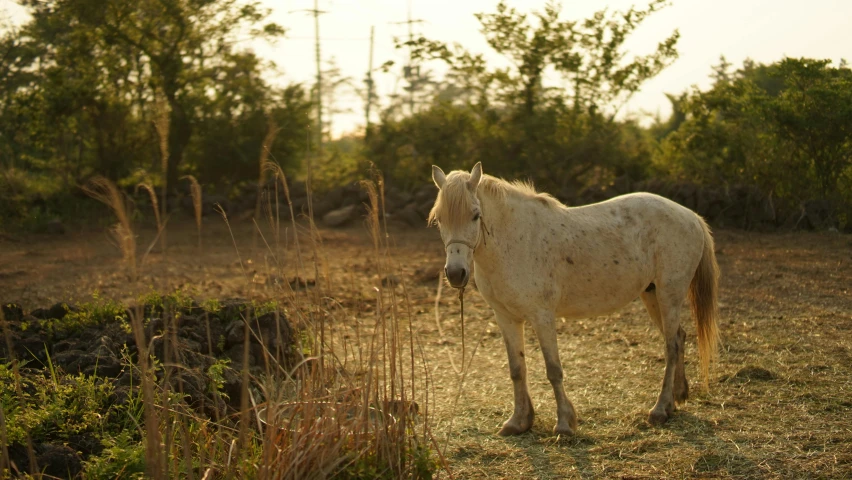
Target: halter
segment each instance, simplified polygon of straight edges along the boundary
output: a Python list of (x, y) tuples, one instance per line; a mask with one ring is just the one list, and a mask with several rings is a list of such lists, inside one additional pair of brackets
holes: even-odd
[(480, 213), (480, 230), (476, 241), (474, 245), (469, 242), (464, 240), (451, 240), (445, 244), (445, 250), (447, 250), (451, 244), (461, 244), (466, 246), (475, 252), (476, 249), (481, 241), (483, 244), (487, 245), (486, 237), (485, 233), (491, 235), (484, 222), (484, 221)]

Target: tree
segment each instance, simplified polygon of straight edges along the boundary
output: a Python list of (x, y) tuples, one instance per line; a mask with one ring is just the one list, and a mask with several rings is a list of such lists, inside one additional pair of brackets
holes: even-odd
[(831, 68), (831, 60), (796, 59), (786, 58), (776, 65), (774, 75), (784, 80), (784, 89), (765, 104), (768, 115), (776, 121), (781, 138), (789, 142), (800, 158), (811, 167), (819, 194), (824, 199), (837, 198), (840, 192), (838, 182), (845, 171), (852, 166), (852, 70), (846, 67)]
[[(550, 2), (542, 12), (526, 15), (500, 1), (494, 13), (477, 14), (483, 34), (490, 47), (508, 59), (511, 67), (495, 68), (488, 65), (481, 54), (474, 54), (457, 45), (453, 47), (421, 37), (399, 45), (410, 48), (413, 60), (441, 60), (450, 67), (430, 112), (419, 112), (411, 116), (431, 126), (433, 115), (458, 113), (443, 103), (465, 106), (476, 121), (475, 137), (464, 131), (469, 144), (462, 150), (488, 162), (489, 171), (508, 176), (527, 175), (549, 188), (567, 189), (590, 180), (605, 181), (613, 176), (641, 170), (630, 162), (648, 162), (648, 154), (634, 156), (621, 149), (631, 137), (616, 119), (619, 108), (649, 79), (656, 75), (676, 58), (677, 30), (662, 41), (652, 53), (628, 59), (624, 46), (631, 33), (650, 15), (664, 6), (663, 1), (655, 1), (642, 10), (633, 9), (623, 12), (600, 11), (583, 21), (564, 21), (559, 18), (560, 6)], [(436, 148), (425, 145), (415, 149), (417, 138), (378, 140), (370, 143), (385, 155), (387, 167), (415, 162), (417, 169), (427, 168)], [(410, 121), (400, 120), (400, 129), (383, 128), (385, 134), (419, 135), (424, 129), (407, 127)], [(414, 160), (391, 151), (388, 146), (406, 142), (410, 147), (397, 152), (415, 152)], [(562, 88), (550, 87), (545, 80), (549, 73), (561, 77)]]
[(275, 37), (283, 34), (283, 28), (271, 23), (257, 29), (267, 15), (256, 2), (246, 3), (235, 0), (50, 0), (25, 0), (35, 24), (61, 22), (80, 35), (87, 35), (95, 51), (93, 58), (106, 61), (105, 52), (115, 52), (116, 56), (110, 63), (101, 65), (112, 75), (114, 69), (132, 65), (134, 60), (141, 63), (134, 80), (139, 83), (147, 83), (149, 100), (155, 91), (160, 91), (167, 100), (170, 112), (169, 153), (167, 179), (169, 184), (176, 185), (178, 171), (198, 120), (196, 113), (199, 101), (217, 71), (228, 67), (237, 35), (248, 30), (253, 35)]
[(709, 91), (693, 91), (685, 101), (686, 119), (662, 141), (657, 162), (691, 180), (711, 184), (744, 184), (757, 186), (766, 194), (787, 203), (791, 208), (808, 199), (828, 200), (841, 212), (852, 196), (852, 71), (842, 64), (833, 68), (829, 60), (786, 59), (767, 65), (747, 61), (726, 80), (718, 80)]
[[(153, 176), (176, 189), (178, 174), (193, 173), (211, 186), (227, 187), (243, 180), (256, 180), (257, 164), (265, 134), (273, 122), (282, 128), (271, 149), (288, 173), (299, 172), (299, 163), (306, 148), (307, 108), (309, 101), (301, 85), (273, 89), (260, 76), (266, 65), (251, 53), (236, 50), (238, 35), (279, 35), (283, 31), (273, 24), (253, 32), (266, 15), (256, 4), (229, 0), (144, 0), (136, 3), (124, 0), (25, 0), (33, 19), (18, 29), (0, 35), (0, 163), (6, 169), (0, 177), (0, 204), (12, 205), (0, 213), (21, 219), (34, 216), (25, 213), (36, 201), (49, 210), (67, 206), (67, 194), (95, 173), (130, 186)], [(169, 118), (167, 176), (155, 177), (162, 170), (156, 121), (162, 111)]]

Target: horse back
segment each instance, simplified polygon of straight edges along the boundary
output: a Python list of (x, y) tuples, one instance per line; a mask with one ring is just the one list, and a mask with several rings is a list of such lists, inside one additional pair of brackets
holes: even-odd
[(580, 317), (604, 314), (616, 310), (634, 299), (652, 283), (661, 279), (688, 284), (702, 255), (704, 238), (700, 220), (694, 212), (668, 199), (650, 193), (636, 193), (617, 197), (601, 203), (580, 207), (563, 209), (561, 215), (573, 228), (566, 229), (557, 245), (555, 258), (563, 262), (554, 261), (550, 275), (559, 284), (560, 300), (556, 308), (563, 316)]

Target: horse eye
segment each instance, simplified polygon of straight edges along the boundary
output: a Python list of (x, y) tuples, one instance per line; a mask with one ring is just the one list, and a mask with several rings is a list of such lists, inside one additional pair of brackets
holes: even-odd
[(473, 221), (476, 221), (480, 219), (480, 212), (479, 214), (478, 212), (474, 214)]

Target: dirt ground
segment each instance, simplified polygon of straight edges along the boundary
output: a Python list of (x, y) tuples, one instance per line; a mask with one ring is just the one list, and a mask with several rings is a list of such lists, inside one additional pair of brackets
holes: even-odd
[[(555, 421), (555, 403), (534, 334), (527, 328), (529, 384), (537, 416), (532, 432), (508, 439), (494, 434), (512, 412), (512, 390), (503, 343), (488, 306), (473, 288), (468, 289), (465, 302), (467, 354), (477, 347), (458, 402), (459, 376), (453, 367), (461, 360), (461, 327), (456, 293), (445, 287), (440, 300), (442, 338), (433, 313), (439, 272), (444, 253), (436, 230), (390, 227), (392, 277), (379, 278), (374, 272), (372, 240), (361, 224), (342, 230), (320, 230), (319, 268), (321, 286), (344, 305), (370, 302), (377, 282), (390, 280), (403, 284), (431, 378), (429, 408), (436, 438), (456, 478), (756, 478), (852, 478), (852, 237), (826, 233), (763, 234), (724, 230), (715, 233), (718, 259), (723, 274), (720, 293), (723, 348), (711, 376), (709, 392), (700, 386), (692, 319), (682, 318), (688, 333), (687, 374), (691, 382), (691, 398), (666, 425), (655, 429), (644, 421), (657, 396), (663, 369), (662, 341), (638, 299), (614, 315), (560, 323), (560, 344), (566, 389), (581, 418), (576, 436), (556, 439), (549, 433)], [(293, 281), (298, 260), (284, 228), (278, 241), (267, 227), (260, 236), (251, 222), (236, 223), (233, 238), (222, 221), (207, 218), (200, 251), (192, 222), (169, 226), (166, 255), (156, 245), (143, 261), (138, 282), (132, 282), (119, 252), (105, 231), (74, 231), (62, 236), (0, 236), (0, 301), (21, 303), (26, 310), (63, 301), (77, 302), (90, 299), (93, 292), (133, 304), (138, 294), (154, 289), (163, 292), (183, 287), (198, 298), (276, 298), (282, 281)], [(154, 235), (150, 229), (139, 233), (140, 251), (145, 252)], [(312, 249), (306, 236), (300, 237), (304, 263), (310, 263)], [(312, 267), (297, 274), (311, 281), (317, 276)], [(270, 264), (286, 264), (284, 279)]]

